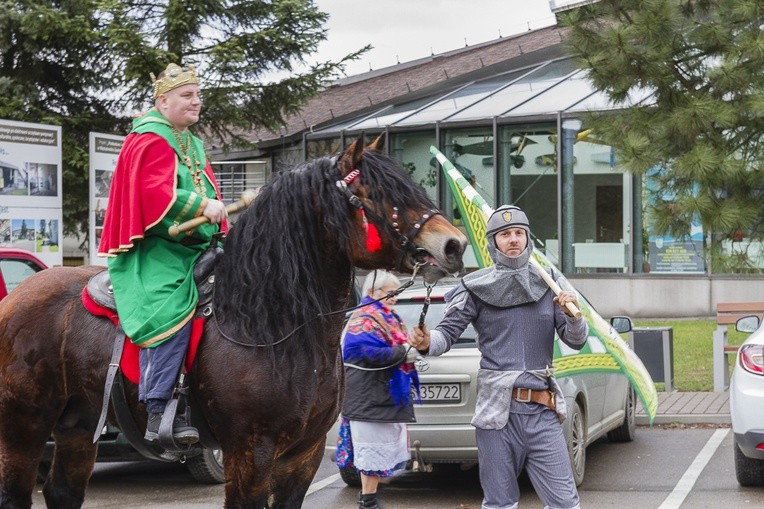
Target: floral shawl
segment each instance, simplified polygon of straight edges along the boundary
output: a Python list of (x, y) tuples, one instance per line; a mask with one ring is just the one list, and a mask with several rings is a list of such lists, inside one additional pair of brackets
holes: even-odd
[[(406, 345), (408, 336), (406, 328), (399, 315), (379, 302), (375, 302), (369, 297), (365, 297), (361, 302), (364, 306), (352, 314), (347, 325), (344, 337), (343, 357), (346, 362), (360, 361), (365, 360), (379, 364), (384, 364), (388, 359), (393, 363), (392, 348), (401, 345)], [(406, 406), (410, 404), (411, 387), (413, 382), (417, 395), (419, 391), (419, 379), (413, 363), (404, 363), (390, 368), (391, 375), (388, 387), (391, 396), (396, 406)]]

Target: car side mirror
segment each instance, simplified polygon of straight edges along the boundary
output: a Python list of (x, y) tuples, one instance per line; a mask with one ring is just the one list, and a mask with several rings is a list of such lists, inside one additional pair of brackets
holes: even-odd
[(736, 331), (747, 333), (751, 333), (757, 330), (759, 326), (760, 322), (758, 316), (747, 316), (736, 320), (735, 327)]
[(625, 333), (629, 332), (633, 329), (632, 322), (630, 318), (626, 316), (615, 316), (610, 319), (611, 326), (619, 333)]

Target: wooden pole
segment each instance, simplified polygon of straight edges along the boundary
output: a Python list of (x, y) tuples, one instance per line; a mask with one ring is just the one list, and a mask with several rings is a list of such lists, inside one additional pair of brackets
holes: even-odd
[[(530, 262), (538, 272), (539, 274), (556, 295), (559, 295), (562, 290), (559, 286), (533, 256), (530, 257)], [(566, 307), (571, 315), (577, 318), (581, 317), (581, 311), (571, 302), (567, 302)]]
[[(176, 237), (182, 233), (196, 228), (210, 221), (207, 216), (200, 216), (177, 225), (173, 225), (169, 227), (168, 232), (172, 237)], [(259, 192), (259, 188), (255, 190), (247, 190), (242, 193), (240, 200), (227, 206), (226, 209), (229, 215), (240, 211), (247, 207), (255, 198)]]

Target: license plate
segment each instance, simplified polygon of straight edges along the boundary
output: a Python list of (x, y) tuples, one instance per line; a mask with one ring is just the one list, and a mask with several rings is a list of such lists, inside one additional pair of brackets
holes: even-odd
[[(459, 402), (461, 399), (461, 386), (457, 383), (451, 384), (421, 384), (420, 387), (419, 394), (423, 404), (443, 402)], [(413, 386), (411, 391), (414, 391)]]

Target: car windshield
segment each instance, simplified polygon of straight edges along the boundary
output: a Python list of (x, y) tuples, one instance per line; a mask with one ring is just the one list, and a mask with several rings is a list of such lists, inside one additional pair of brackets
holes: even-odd
[[(418, 324), (423, 307), (423, 301), (417, 300), (399, 300), (395, 306), (394, 309), (400, 316), (409, 330)], [(442, 301), (431, 301), (425, 319), (426, 326), (431, 329), (438, 325), (444, 314), (446, 304)], [(467, 346), (475, 344), (476, 332), (470, 323), (454, 346)]]

